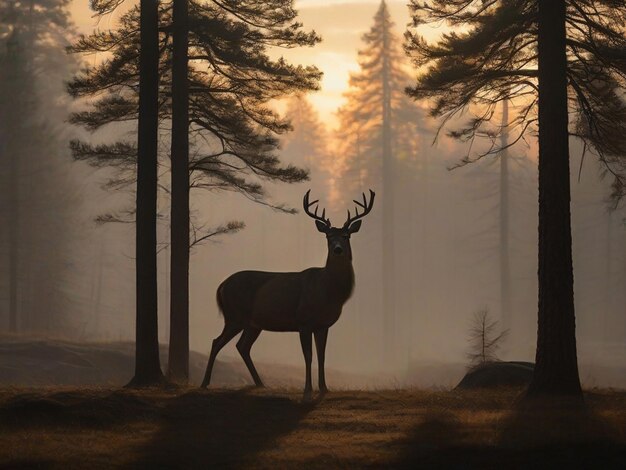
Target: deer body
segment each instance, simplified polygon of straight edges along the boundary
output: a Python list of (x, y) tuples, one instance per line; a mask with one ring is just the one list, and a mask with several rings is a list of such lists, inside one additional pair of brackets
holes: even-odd
[(233, 274), (222, 283), (218, 289), (218, 302), (225, 317), (230, 314), (237, 319), (239, 323), (247, 327), (276, 332), (296, 332), (308, 327), (312, 331), (322, 328), (329, 328), (338, 320), (344, 304), (350, 297), (354, 286), (354, 273), (351, 261), (339, 263), (331, 263), (323, 268), (310, 268), (300, 272), (280, 273), (253, 271), (243, 271)]
[(351, 234), (359, 230), (361, 223), (360, 219), (371, 210), (374, 198), (372, 191), (369, 205), (363, 195), (363, 203), (354, 201), (365, 210), (351, 219), (348, 211), (348, 220), (341, 229), (332, 227), (329, 220), (312, 213), (308, 210), (313, 203), (308, 202), (308, 191), (304, 199), (305, 212), (315, 219), (318, 230), (326, 234), (329, 250), (325, 266), (310, 268), (300, 272), (287, 272), (283, 273), (256, 271), (241, 271), (232, 275), (220, 284), (217, 291), (217, 303), (224, 317), (225, 325), (221, 335), (214, 340), (202, 387), (208, 386), (217, 354), (233, 337), (243, 331), (237, 347), (257, 386), (263, 385), (250, 356), (250, 350), (262, 330), (277, 332), (299, 332), (306, 366), (305, 400), (310, 399), (312, 391), (311, 380), (312, 334), (315, 338), (319, 368), (319, 386), (322, 393), (327, 391), (324, 374), (324, 357), (328, 329), (339, 319), (344, 304), (351, 296), (354, 286), (354, 274), (351, 249), (349, 241)]

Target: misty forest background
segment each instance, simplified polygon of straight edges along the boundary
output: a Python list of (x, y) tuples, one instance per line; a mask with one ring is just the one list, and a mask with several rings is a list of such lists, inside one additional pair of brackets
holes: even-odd
[[(192, 132), (191, 157), (196, 159), (191, 191), (192, 246), (190, 261), (190, 348), (205, 354), (222, 327), (214, 297), (218, 283), (237, 270), (297, 271), (324, 263), (327, 243), (303, 213), (289, 214), (291, 208), (299, 209), (306, 189), (323, 202), (335, 225), (342, 223), (353, 198), (372, 187), (379, 195), (374, 210), (352, 241), (357, 289), (329, 336), (328, 367), (363, 374), (386, 372), (385, 379), (411, 383), (413, 369), (423, 364), (466, 363), (468, 331), (475, 312), (486, 309), (509, 332), (499, 354), (502, 359), (534, 361), (537, 327), (537, 145), (534, 136), (521, 140), (504, 152), (461, 165), (462, 159), (486, 151), (490, 139), (469, 144), (437, 133), (439, 122), (430, 117), (426, 103), (407, 97), (404, 89), (414, 83), (414, 72), (403, 50), (404, 16), (384, 3), (371, 6), (371, 22), (357, 51), (360, 68), (351, 74), (349, 88), (336, 110), (336, 126), (322, 120), (306, 94), (318, 86), (315, 69), (299, 69), (280, 94), (263, 96), (259, 104), (280, 113), (270, 127), (281, 148), (266, 152), (280, 157), (280, 168), (308, 168), (310, 181), (297, 172), (275, 179), (249, 171), (244, 181), (234, 180), (209, 157), (214, 145), (199, 126)], [(6, 331), (89, 341), (133, 341), (135, 336), (134, 185), (131, 161), (97, 152), (98, 146), (136, 138), (136, 121), (122, 110), (132, 99), (112, 103), (97, 116), (89, 112), (88, 84), (76, 82), (81, 70), (112, 58), (106, 47), (87, 55), (65, 53), (71, 44), (76, 52), (90, 52), (72, 24), (67, 0), (1, 1), (0, 6), (0, 220), (0, 329)], [(611, 181), (595, 158), (583, 157), (583, 143), (571, 138), (572, 225), (578, 355), (584, 385), (618, 385), (596, 371), (626, 365), (626, 233), (624, 208), (610, 200)], [(161, 124), (158, 209), (159, 342), (169, 342), (169, 123), (164, 115)], [(301, 365), (298, 335), (264, 333), (255, 345), (254, 356), (261, 361)], [(314, 46), (317, 41), (305, 17), (302, 46)], [(391, 130), (390, 148), (385, 149), (381, 129), (386, 118)], [(270, 44), (269, 54), (275, 61), (283, 52)], [(388, 117), (380, 116), (384, 101), (390, 104)], [(297, 54), (289, 50), (289, 62), (298, 65)], [(506, 111), (511, 115), (519, 111), (512, 102)], [(236, 355), (232, 342), (224, 355)], [(124, 18), (132, 25), (132, 8)], [(198, 79), (198, 87), (215, 84)], [(504, 133), (499, 144), (513, 139)], [(100, 31), (113, 26), (101, 21)]]

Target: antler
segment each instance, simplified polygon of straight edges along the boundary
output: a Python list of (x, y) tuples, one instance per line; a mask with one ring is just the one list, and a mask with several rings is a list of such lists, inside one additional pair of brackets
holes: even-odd
[(306, 193), (303, 200), (303, 205), (305, 213), (316, 220), (320, 221), (326, 225), (326, 226), (331, 227), (330, 219), (325, 218), (325, 208), (324, 208), (320, 217), (318, 214), (318, 205), (315, 206), (315, 211), (313, 212), (310, 211), (310, 207), (314, 204), (318, 204), (319, 200), (315, 200), (309, 203), (310, 188)]
[[(348, 210), (348, 218), (344, 224), (343, 228), (348, 228), (351, 224), (357, 220), (362, 218), (369, 213), (372, 209), (375, 196), (375, 192), (370, 189), (370, 198), (369, 203), (366, 198), (365, 193), (362, 192), (363, 202), (355, 200), (352, 201), (359, 206), (355, 208), (355, 216), (351, 218), (350, 210)], [(360, 214), (358, 213), (359, 207), (363, 209), (363, 212)]]

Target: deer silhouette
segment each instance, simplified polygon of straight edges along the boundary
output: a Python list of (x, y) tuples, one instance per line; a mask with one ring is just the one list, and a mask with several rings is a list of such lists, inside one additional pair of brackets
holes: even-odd
[[(209, 385), (214, 362), (220, 350), (239, 333), (243, 332), (236, 346), (257, 387), (264, 386), (249, 355), (252, 347), (262, 330), (278, 332), (299, 332), (306, 368), (304, 400), (309, 401), (312, 395), (311, 371), (312, 353), (312, 335), (315, 339), (318, 361), (320, 394), (328, 391), (325, 380), (324, 363), (328, 330), (340, 317), (343, 306), (352, 294), (354, 286), (354, 275), (350, 236), (359, 231), (363, 217), (372, 210), (375, 194), (371, 189), (369, 202), (363, 192), (363, 201), (354, 200), (357, 206), (353, 217), (348, 209), (348, 218), (341, 228), (332, 227), (330, 219), (325, 218), (325, 209), (318, 215), (318, 200), (309, 201), (310, 190), (304, 195), (303, 204), (305, 213), (314, 219), (318, 230), (327, 236), (328, 253), (325, 266), (309, 268), (303, 271), (282, 273), (255, 271), (243, 271), (233, 274), (220, 284), (217, 290), (217, 302), (225, 323), (222, 333), (214, 339), (204, 379), (201, 388)], [(310, 211), (315, 204), (315, 211)]]

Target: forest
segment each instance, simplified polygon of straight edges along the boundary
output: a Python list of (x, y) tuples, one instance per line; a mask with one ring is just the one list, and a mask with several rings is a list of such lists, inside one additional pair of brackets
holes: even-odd
[(113, 467), (217, 468), (623, 468), (626, 443), (626, 4), (613, 0), (0, 0), (0, 467), (107, 468)]

